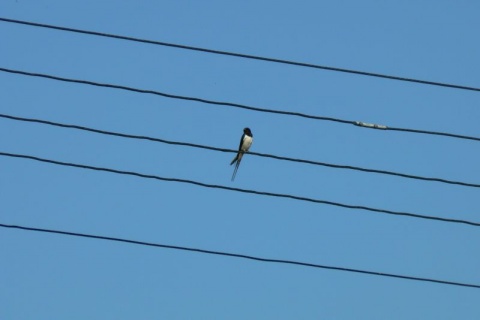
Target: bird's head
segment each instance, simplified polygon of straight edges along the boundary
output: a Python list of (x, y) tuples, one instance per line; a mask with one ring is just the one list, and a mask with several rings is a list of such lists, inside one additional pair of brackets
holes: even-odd
[(251, 136), (252, 136), (252, 132), (251, 132), (250, 128), (246, 127), (248, 128), (244, 128), (243, 132), (248, 135)]

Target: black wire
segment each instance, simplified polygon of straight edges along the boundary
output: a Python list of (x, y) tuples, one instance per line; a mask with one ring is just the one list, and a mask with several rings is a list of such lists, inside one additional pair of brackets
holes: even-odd
[(259, 195), (291, 199), (308, 202), (328, 205), (351, 209), (363, 210), (380, 213), (415, 218), (439, 221), (451, 223), (456, 223), (469, 225), (479, 227), (480, 223), (470, 221), (432, 216), (388, 210), (356, 205), (352, 205), (329, 201), (293, 195), (259, 191), (254, 190), (237, 188), (220, 185), (209, 184), (191, 180), (175, 178), (169, 178), (135, 172), (118, 170), (109, 168), (105, 168), (80, 164), (70, 163), (53, 160), (27, 155), (0, 152), (0, 156), (26, 159), (58, 165), (113, 173), (163, 181), (184, 183), (208, 188), (219, 189)]
[[(177, 145), (222, 152), (237, 153), (238, 150), (213, 147), (209, 146), (184, 142), (173, 141), (145, 136), (134, 135), (108, 131), (91, 128), (83, 126), (59, 123), (55, 122), (37, 119), (18, 117), (4, 114), (0, 114), (0, 118), (3, 118), (12, 120), (43, 124), (70, 129), (74, 129), (101, 134), (126, 138), (136, 139), (162, 143), (173, 145)], [(412, 179), (427, 181), (437, 182), (462, 186), (480, 188), (480, 184), (469, 183), (438, 178), (426, 177), (376, 169), (371, 169), (353, 166), (341, 165), (315, 161), (285, 157), (255, 152), (249, 152), (250, 155), (287, 161), (341, 169), (346, 169), (365, 172), (389, 175)]]
[[(56, 76), (10, 69), (0, 67), (0, 71), (20, 75), (44, 78), (54, 80), (72, 83), (76, 83), (122, 90), (146, 94), (151, 94), (168, 98), (192, 101), (208, 104), (217, 105), (221, 105), (254, 111), (300, 117), (309, 119), (327, 121), (348, 124), (359, 125), (357, 121), (347, 120), (329, 117), (317, 116), (295, 112), (285, 111), (255, 107), (246, 105), (228, 102), (223, 102), (191, 97), (169, 94), (152, 90), (141, 89), (119, 85), (100, 83), (91, 81), (65, 78)], [(476, 137), (440, 132), (428, 131), (412, 129), (392, 128), (385, 127), (380, 129), (385, 130), (411, 132), (450, 137), (469, 140), (480, 141), (480, 138)]]
[(208, 250), (203, 249), (163, 244), (112, 237), (65, 231), (12, 225), (0, 223), (0, 227), (14, 229), (47, 233), (87, 238), (98, 240), (104, 240), (153, 247), (177, 250), (206, 254), (239, 258), (257, 261), (292, 265), (310, 267), (320, 269), (324, 269), (363, 274), (401, 279), (418, 281), (457, 286), (475, 288), (479, 289), (480, 285), (441, 280), (435, 279), (401, 275), (381, 272), (370, 271), (350, 268), (331, 266), (281, 259), (275, 259), (258, 257), (249, 255)]
[(3, 18), (0, 17), (0, 21), (38, 27), (83, 34), (105, 37), (142, 43), (164, 46), (180, 49), (197, 51), (207, 53), (223, 55), (243, 58), (277, 63), (298, 66), (345, 73), (380, 78), (414, 83), (458, 89), (474, 91), (480, 91), (480, 88), (430, 81), (416, 79), (369, 72), (319, 65), (288, 60), (251, 55), (218, 50), (183, 45), (157, 41), (118, 35), (78, 29), (38, 23), (26, 21)]
[(0, 71), (28, 76), (44, 78), (66, 82), (83, 84), (101, 87), (104, 87), (129, 91), (147, 94), (151, 94), (168, 98), (192, 101), (208, 104), (217, 105), (223, 105), (254, 111), (295, 116), (318, 120), (325, 120), (343, 123), (356, 124), (352, 121), (342, 120), (333, 118), (316, 116), (293, 112), (292, 112), (259, 108), (235, 103), (215, 101), (192, 97), (169, 94), (157, 91), (136, 88), (118, 85), (101, 83), (91, 81), (74, 79), (65, 78), (46, 74), (34, 73), (10, 69), (0, 67)]
[(444, 136), (449, 137), (464, 139), (480, 141), (480, 138), (469, 136), (454, 134), (442, 132), (441, 133), (432, 131), (421, 130), (417, 129), (399, 128), (393, 127), (389, 127), (385, 130), (395, 131), (406, 132), (422, 134), (436, 135), (440, 135)]

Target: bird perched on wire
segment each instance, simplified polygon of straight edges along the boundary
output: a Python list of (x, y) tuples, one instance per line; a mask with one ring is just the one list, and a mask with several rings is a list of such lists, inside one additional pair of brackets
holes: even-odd
[(235, 163), (236, 163), (234, 171), (231, 180), (234, 181), (237, 171), (242, 159), (244, 153), (248, 152), (248, 151), (252, 144), (253, 140), (253, 135), (250, 129), (248, 128), (244, 128), (242, 137), (241, 138), (238, 152), (237, 154), (230, 164), (231, 165)]

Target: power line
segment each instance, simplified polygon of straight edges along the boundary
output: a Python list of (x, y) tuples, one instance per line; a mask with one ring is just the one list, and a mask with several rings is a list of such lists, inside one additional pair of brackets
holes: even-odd
[(211, 49), (191, 46), (171, 43), (131, 37), (92, 31), (71, 28), (33, 22), (3, 18), (0, 17), (0, 21), (57, 30), (77, 33), (104, 37), (143, 43), (163, 46), (186, 50), (236, 57), (276, 63), (324, 70), (373, 77), (415, 83), (435, 86), (474, 91), (480, 91), (480, 88), (460, 85), (437, 82), (389, 75), (334, 67), (287, 60), (231, 52)]
[(124, 175), (134, 176), (142, 178), (171, 182), (176, 182), (199, 186), (207, 188), (226, 190), (273, 197), (285, 198), (314, 203), (334, 206), (351, 209), (362, 210), (398, 216), (403, 216), (415, 218), (470, 225), (471, 226), (480, 227), (480, 223), (464, 220), (455, 219), (424, 215), (413, 213), (395, 211), (364, 206), (356, 205), (351, 205), (342, 203), (299, 196), (260, 191), (231, 187), (220, 185), (209, 184), (191, 180), (175, 178), (170, 178), (153, 175), (139, 173), (130, 171), (126, 171), (100, 167), (64, 162), (27, 155), (0, 152), (0, 156), (26, 159), (63, 166), (79, 168), (97, 171), (101, 171)]
[(479, 137), (470, 136), (448, 133), (423, 130), (411, 129), (388, 127), (384, 125), (371, 124), (363, 122), (347, 120), (336, 118), (320, 116), (316, 116), (302, 113), (255, 107), (246, 105), (228, 102), (224, 102), (192, 97), (170, 94), (152, 90), (142, 89), (119, 85), (95, 82), (91, 81), (67, 78), (51, 75), (17, 70), (0, 67), (0, 71), (3, 72), (60, 81), (72, 83), (75, 83), (121, 90), (145, 94), (150, 94), (173, 99), (177, 99), (215, 105), (220, 105), (260, 112), (293, 116), (315, 120), (328, 121), (358, 126), (375, 129), (406, 132), (443, 136), (461, 139), (480, 141)]
[[(0, 118), (2, 118), (19, 121), (44, 124), (63, 128), (74, 129), (106, 135), (156, 142), (174, 145), (184, 146), (215, 151), (233, 153), (237, 153), (238, 150), (215, 147), (191, 143), (174, 141), (164, 139), (114, 132), (75, 125), (55, 122), (37, 119), (19, 117), (5, 114), (0, 114)], [(480, 184), (469, 183), (457, 181), (448, 180), (440, 178), (424, 177), (416, 175), (407, 174), (383, 170), (373, 169), (344, 165), (340, 165), (316, 161), (279, 156), (255, 152), (249, 152), (249, 154), (262, 157), (299, 163), (309, 164), (314, 165), (340, 169), (346, 169), (365, 172), (395, 176), (412, 179), (427, 181), (437, 182), (462, 186), (480, 188)]]
[[(149, 94), (160, 96), (173, 99), (177, 99), (198, 102), (207, 104), (228, 106), (254, 111), (286, 115), (295, 116), (317, 120), (323, 120), (351, 124), (355, 124), (355, 122), (351, 121), (326, 117), (315, 116), (306, 114), (269, 109), (259, 108), (235, 103), (215, 101), (199, 98), (184, 96), (170, 94), (152, 90), (142, 89), (118, 85), (94, 82), (92, 81), (66, 78), (47, 74), (36, 73), (4, 68), (0, 67), (0, 71), (9, 73), (22, 75), (26, 76), (37, 77), (66, 82), (84, 84), (88, 85), (129, 91), (138, 93)], [(480, 138), (478, 138), (479, 142)]]
[(380, 272), (341, 267), (323, 265), (311, 263), (290, 260), (266, 258), (242, 254), (217, 251), (188, 247), (170, 245), (127, 239), (89, 234), (66, 231), (11, 225), (0, 223), (0, 227), (4, 228), (53, 234), (78, 237), (87, 238), (97, 240), (103, 240), (159, 248), (193, 252), (212, 255), (222, 256), (245, 259), (257, 261), (291, 265), (347, 272), (394, 278), (408, 280), (427, 282), (480, 289), (480, 285), (427, 278), (402, 275)]

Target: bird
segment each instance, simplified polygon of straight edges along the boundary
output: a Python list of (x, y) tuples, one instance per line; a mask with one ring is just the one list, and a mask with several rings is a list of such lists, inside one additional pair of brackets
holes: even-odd
[(241, 138), (238, 152), (235, 157), (229, 165), (233, 165), (235, 162), (236, 163), (234, 171), (232, 177), (231, 181), (234, 181), (237, 171), (243, 157), (244, 153), (248, 152), (249, 148), (251, 147), (253, 140), (253, 135), (249, 127), (245, 128), (244, 128), (242, 137)]

